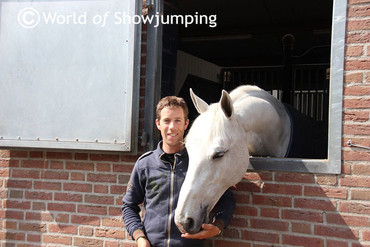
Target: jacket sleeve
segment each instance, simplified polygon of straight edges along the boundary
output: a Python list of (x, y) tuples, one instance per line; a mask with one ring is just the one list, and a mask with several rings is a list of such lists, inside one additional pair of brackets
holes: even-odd
[(122, 211), (122, 215), (125, 225), (126, 229), (130, 235), (130, 236), (134, 238), (134, 231), (141, 230), (145, 232), (144, 226), (142, 222), (141, 218), (139, 214), (141, 210), (139, 205), (144, 202), (145, 191), (145, 187), (144, 180), (139, 168), (138, 161), (135, 165), (133, 170), (131, 174), (130, 180), (127, 187), (126, 193), (123, 199)]
[(233, 214), (235, 207), (235, 199), (233, 193), (229, 190), (227, 190), (222, 196), (217, 203), (215, 207), (216, 210), (212, 220), (212, 222), (222, 230), (226, 228), (229, 224), (233, 216)]

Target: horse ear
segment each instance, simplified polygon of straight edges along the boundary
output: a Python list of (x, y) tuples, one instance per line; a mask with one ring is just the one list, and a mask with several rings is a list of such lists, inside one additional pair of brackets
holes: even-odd
[(222, 90), (222, 95), (220, 101), (221, 108), (227, 118), (229, 118), (233, 115), (233, 111), (234, 111), (232, 102), (231, 98), (228, 93), (224, 90)]
[(190, 89), (190, 95), (193, 103), (197, 111), (201, 114), (207, 110), (208, 110), (209, 105), (204, 101), (196, 95), (195, 94), (191, 88)]

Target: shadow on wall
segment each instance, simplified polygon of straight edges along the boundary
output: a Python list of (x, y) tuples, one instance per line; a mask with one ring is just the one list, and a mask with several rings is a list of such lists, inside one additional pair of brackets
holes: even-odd
[(221, 238), (208, 241), (208, 245), (217, 247), (228, 246), (259, 246), (304, 246), (311, 247), (334, 246), (362, 246), (359, 240), (359, 227), (369, 227), (369, 219), (362, 205), (347, 201), (347, 189), (338, 187), (338, 177), (334, 175), (316, 175), (303, 173), (262, 172), (247, 172), (243, 180), (232, 189), (236, 198), (237, 204), (233, 219)]

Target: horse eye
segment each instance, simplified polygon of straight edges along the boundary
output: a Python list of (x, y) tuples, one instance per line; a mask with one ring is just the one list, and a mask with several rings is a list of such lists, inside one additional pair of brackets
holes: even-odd
[(225, 152), (221, 151), (222, 152), (217, 152), (213, 155), (212, 159), (216, 159), (220, 158), (224, 156)]

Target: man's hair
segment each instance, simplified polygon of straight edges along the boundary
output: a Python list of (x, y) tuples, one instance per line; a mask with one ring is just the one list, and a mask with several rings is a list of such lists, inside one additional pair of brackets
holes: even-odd
[(184, 113), (185, 121), (188, 119), (188, 113), (189, 111), (186, 103), (183, 98), (174, 96), (166, 96), (159, 101), (157, 105), (156, 110), (157, 119), (160, 120), (161, 116), (161, 112), (163, 108), (168, 107), (180, 107), (182, 108)]

